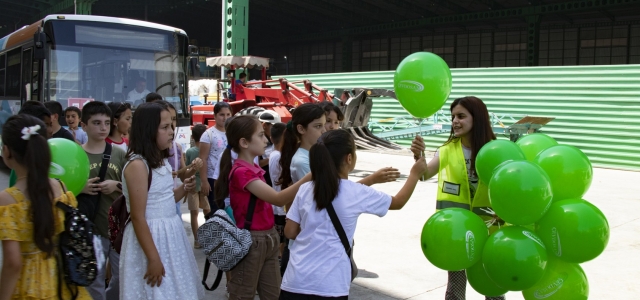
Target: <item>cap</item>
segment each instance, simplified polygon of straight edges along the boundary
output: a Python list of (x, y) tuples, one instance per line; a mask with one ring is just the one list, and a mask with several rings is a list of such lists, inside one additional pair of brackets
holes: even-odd
[(277, 112), (270, 110), (264, 110), (258, 117), (261, 122), (267, 122), (273, 124), (275, 124), (281, 122), (281, 118)]

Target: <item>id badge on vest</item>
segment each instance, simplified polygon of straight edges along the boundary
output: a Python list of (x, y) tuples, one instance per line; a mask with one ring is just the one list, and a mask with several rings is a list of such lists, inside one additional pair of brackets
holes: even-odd
[(460, 189), (461, 185), (446, 181), (443, 182), (442, 192), (448, 194), (459, 196), (460, 194)]

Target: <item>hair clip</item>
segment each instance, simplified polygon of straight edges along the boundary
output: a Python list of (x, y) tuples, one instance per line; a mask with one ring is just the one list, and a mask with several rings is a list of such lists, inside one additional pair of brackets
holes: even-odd
[(26, 127), (22, 129), (21, 133), (23, 134), (22, 139), (25, 140), (29, 140), (32, 135), (36, 135), (40, 133), (37, 132), (42, 128), (38, 125), (33, 125), (35, 126)]

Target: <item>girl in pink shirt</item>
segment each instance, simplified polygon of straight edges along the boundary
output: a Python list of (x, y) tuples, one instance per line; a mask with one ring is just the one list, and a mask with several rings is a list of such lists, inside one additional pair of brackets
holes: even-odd
[[(279, 249), (279, 236), (275, 228), (272, 208), (271, 204), (281, 206), (292, 202), (301, 184), (311, 180), (310, 173), (288, 188), (278, 192), (266, 183), (263, 175), (265, 171), (253, 162), (256, 156), (263, 155), (267, 142), (262, 125), (254, 115), (243, 115), (234, 118), (229, 124), (226, 130), (228, 145), (221, 158), (220, 175), (214, 186), (215, 199), (217, 203), (222, 204), (224, 199), (229, 196), (232, 209), (238, 227), (250, 230), (252, 237), (252, 245), (247, 255), (230, 272), (230, 279), (227, 287), (231, 299), (252, 299), (257, 291), (261, 300), (275, 300), (279, 298), (281, 281), (278, 259)], [(250, 228), (244, 228), (250, 199), (252, 194), (257, 198)], [(238, 158), (232, 165), (231, 150), (238, 152)]]

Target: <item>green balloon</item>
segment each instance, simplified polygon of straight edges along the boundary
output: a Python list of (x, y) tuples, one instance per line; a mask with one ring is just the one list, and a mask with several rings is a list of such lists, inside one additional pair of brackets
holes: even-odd
[(496, 170), (488, 186), (489, 199), (494, 212), (501, 218), (509, 223), (517, 225), (526, 225), (534, 223), (544, 215), (552, 201), (552, 192), (548, 177), (540, 167), (531, 162), (523, 160), (509, 162)]
[(526, 300), (584, 300), (588, 299), (589, 291), (589, 286), (587, 278), (582, 268), (577, 264), (569, 263), (550, 257), (543, 277), (532, 287), (523, 291), (522, 294)]
[(505, 294), (508, 290), (500, 287), (490, 279), (483, 266), (482, 261), (481, 261), (466, 270), (467, 279), (469, 283), (475, 291), (483, 295), (490, 297), (495, 297), (500, 296)]
[(48, 140), (51, 156), (51, 163), (48, 177), (60, 179), (65, 185), (67, 189), (77, 196), (83, 189), (89, 177), (89, 161), (86, 153), (81, 146), (74, 142), (63, 138), (54, 138)]
[(547, 135), (539, 133), (532, 133), (534, 134), (529, 134), (517, 140), (516, 144), (519, 146), (528, 161), (533, 161), (538, 154), (543, 151), (553, 146), (558, 145), (557, 141)]
[(452, 85), (452, 78), (450, 69), (444, 60), (438, 55), (428, 52), (416, 52), (406, 57), (398, 66), (394, 75), (394, 87), (397, 99), (404, 108), (413, 116), (419, 118), (425, 118), (429, 117), (442, 108), (448, 97), (451, 91)]
[(422, 250), (427, 259), (435, 266), (441, 269), (452, 271), (463, 270), (470, 267), (478, 262), (481, 259), (482, 249), (488, 237), (488, 230), (483, 220), (478, 216), (469, 210), (458, 208), (448, 208), (436, 212), (428, 219), (423, 228), (421, 236), (421, 244)]
[(521, 291), (529, 288), (536, 284), (543, 275), (547, 261), (547, 255), (546, 250), (541, 240), (532, 232), (518, 226), (508, 226), (500, 229), (492, 234), (487, 241), (484, 248), (482, 259), (483, 265), (490, 279), (500, 287), (512, 291)]
[(588, 158), (582, 151), (575, 147), (566, 145), (558, 145), (549, 148), (543, 151), (535, 158), (534, 162), (544, 169), (550, 179), (553, 192), (553, 201), (558, 201), (567, 199), (582, 198), (591, 185), (593, 173), (592, 166)]
[(525, 160), (525, 156), (517, 145), (511, 141), (503, 140), (493, 140), (484, 145), (478, 152), (475, 165), (478, 178), (486, 184), (489, 184), (495, 170), (502, 164), (509, 161), (518, 161)]
[(610, 235), (610, 230), (608, 222), (603, 213), (594, 205), (586, 201), (579, 199), (568, 199), (553, 203), (544, 217), (540, 219), (536, 225), (536, 232), (540, 237), (547, 247), (550, 255), (572, 263), (582, 263), (593, 259), (600, 255), (604, 250), (608, 243)]

